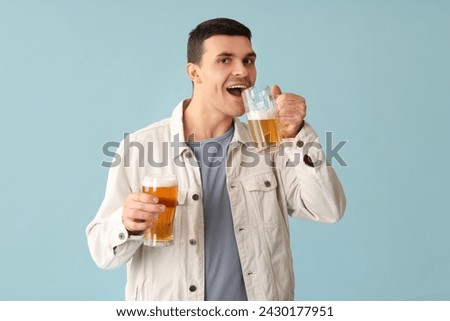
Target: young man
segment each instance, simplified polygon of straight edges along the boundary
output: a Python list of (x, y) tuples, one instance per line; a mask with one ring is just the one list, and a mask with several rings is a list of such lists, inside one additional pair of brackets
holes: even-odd
[[(97, 266), (110, 269), (127, 263), (128, 278), (126, 289), (126, 300), (294, 300), (294, 280), (288, 221), (288, 216), (324, 222), (336, 222), (342, 217), (345, 206), (344, 192), (334, 170), (327, 165), (322, 150), (318, 148), (305, 148), (318, 142), (317, 136), (309, 124), (304, 121), (306, 106), (304, 98), (294, 94), (283, 94), (278, 86), (271, 87), (276, 100), (285, 138), (293, 142), (274, 155), (252, 153), (251, 141), (247, 125), (240, 122), (237, 117), (245, 113), (240, 91), (254, 85), (256, 79), (255, 54), (252, 47), (250, 30), (239, 22), (229, 19), (220, 18), (203, 22), (191, 32), (188, 42), (188, 62), (186, 71), (193, 84), (193, 98), (180, 102), (170, 118), (151, 125), (130, 135), (128, 143), (123, 141), (117, 151), (118, 159), (123, 159), (128, 152), (128, 161), (110, 169), (105, 198), (95, 218), (88, 226), (86, 231), (91, 254)], [(175, 245), (162, 248), (143, 246), (143, 233), (164, 209), (154, 198), (139, 191), (145, 174), (156, 172), (177, 174), (179, 190), (174, 227)], [(149, 148), (142, 154), (139, 148), (126, 149), (132, 143)], [(164, 166), (151, 166), (157, 163)]]

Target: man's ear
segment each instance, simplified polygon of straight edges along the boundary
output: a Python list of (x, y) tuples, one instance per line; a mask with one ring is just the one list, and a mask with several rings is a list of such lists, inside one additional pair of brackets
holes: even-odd
[(186, 66), (186, 72), (189, 78), (195, 83), (201, 83), (201, 80), (198, 73), (199, 66), (196, 64), (192, 63), (188, 63)]

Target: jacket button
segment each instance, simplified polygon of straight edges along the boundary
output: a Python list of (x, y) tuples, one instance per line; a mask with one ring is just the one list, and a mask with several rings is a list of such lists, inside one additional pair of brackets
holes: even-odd
[(265, 181), (264, 184), (266, 187), (270, 187), (271, 186), (271, 182), (269, 181)]
[(124, 233), (120, 233), (118, 236), (119, 240), (125, 240), (125, 234)]
[(187, 157), (185, 158), (191, 158), (192, 157), (192, 153), (190, 152), (186, 152), (185, 156)]
[(194, 194), (192, 197), (193, 200), (197, 201), (199, 199), (199, 195), (198, 194)]
[(197, 243), (195, 239), (191, 239), (190, 241), (189, 239), (189, 244), (194, 246), (194, 245), (198, 244)]
[(191, 292), (195, 292), (197, 290), (196, 286), (192, 285), (189, 287), (189, 291)]
[(300, 148), (304, 146), (304, 142), (300, 140), (298, 141), (297, 141), (296, 145), (298, 145), (296, 146)]

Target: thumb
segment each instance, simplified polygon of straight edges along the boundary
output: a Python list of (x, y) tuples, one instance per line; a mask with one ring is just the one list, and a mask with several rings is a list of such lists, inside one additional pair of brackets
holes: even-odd
[(275, 99), (280, 95), (282, 94), (282, 92), (279, 86), (278, 85), (274, 85), (271, 87), (271, 91), (272, 95)]

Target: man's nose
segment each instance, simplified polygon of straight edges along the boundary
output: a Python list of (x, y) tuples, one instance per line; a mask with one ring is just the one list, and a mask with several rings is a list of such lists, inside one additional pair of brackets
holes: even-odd
[(233, 70), (233, 75), (239, 77), (244, 77), (248, 76), (248, 71), (246, 67), (243, 62), (236, 62), (236, 63)]

